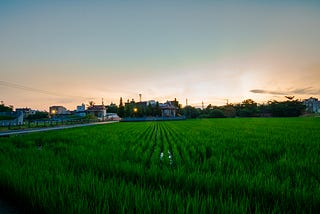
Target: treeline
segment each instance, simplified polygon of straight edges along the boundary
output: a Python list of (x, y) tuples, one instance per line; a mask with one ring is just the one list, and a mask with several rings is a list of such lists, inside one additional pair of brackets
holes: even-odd
[[(106, 106), (107, 108), (107, 112), (110, 113), (117, 113), (120, 117), (124, 118), (125, 117), (160, 117), (162, 114), (159, 102), (154, 102), (156, 103), (152, 105), (144, 102), (140, 103), (141, 102), (133, 102), (135, 101), (128, 102), (124, 105), (121, 97), (120, 99), (120, 103), (118, 107), (116, 104), (112, 103), (108, 106)], [(175, 107), (179, 107), (178, 105)]]
[(303, 114), (305, 110), (305, 106), (301, 101), (297, 100), (288, 100), (280, 102), (281, 101), (270, 101), (265, 104), (259, 104), (249, 98), (241, 103), (237, 104), (230, 104), (223, 106), (215, 106), (209, 105), (204, 109), (196, 108), (191, 106), (187, 106), (182, 109), (183, 115), (189, 118), (214, 118), (237, 117), (295, 117), (299, 116)]
[[(191, 106), (186, 106), (183, 108), (177, 102), (176, 105), (177, 109), (176, 116), (185, 116), (188, 118), (214, 118), (247, 117), (296, 117), (302, 115), (306, 109), (302, 101), (290, 99), (284, 101), (275, 101), (277, 100), (270, 101), (264, 104), (259, 104), (251, 99), (244, 100), (243, 102), (236, 104), (230, 104), (223, 106), (214, 106), (210, 104), (205, 109), (198, 108)], [(158, 103), (155, 105), (149, 105), (145, 106), (138, 103), (131, 102), (131, 103), (124, 106), (120, 98), (120, 105), (118, 106), (113, 103), (106, 107), (109, 113), (117, 113), (121, 117), (134, 117), (157, 116), (161, 116), (161, 110)]]

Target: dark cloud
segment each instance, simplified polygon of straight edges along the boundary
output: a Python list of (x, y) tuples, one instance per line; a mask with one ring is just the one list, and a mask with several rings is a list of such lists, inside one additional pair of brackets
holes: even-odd
[(250, 92), (260, 94), (269, 94), (280, 95), (284, 95), (283, 92), (272, 91), (259, 89), (252, 89), (254, 90), (250, 90)]
[(315, 89), (311, 87), (306, 88), (290, 89), (289, 90), (283, 91), (268, 90), (260, 89), (254, 89), (250, 90), (250, 92), (260, 94), (264, 94), (281, 95), (295, 95), (293, 94), (302, 95), (309, 95), (311, 94), (316, 95), (320, 94), (320, 89)]

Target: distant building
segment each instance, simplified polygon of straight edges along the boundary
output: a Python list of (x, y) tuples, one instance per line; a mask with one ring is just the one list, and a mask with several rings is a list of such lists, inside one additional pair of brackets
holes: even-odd
[(119, 121), (122, 119), (115, 113), (107, 113), (106, 116), (108, 120)]
[(86, 110), (85, 108), (85, 104), (83, 102), (82, 105), (78, 106), (77, 107), (77, 112), (82, 112)]
[(30, 115), (35, 115), (37, 111), (35, 110), (30, 109), (32, 108), (16, 108), (16, 112), (21, 112), (23, 113), (23, 117), (26, 118)]
[(136, 106), (142, 108), (146, 108), (148, 106), (148, 102), (146, 101), (143, 101), (135, 103)]
[(306, 107), (306, 111), (309, 112), (316, 113), (320, 113), (320, 101), (316, 98), (310, 97), (309, 99), (305, 99), (303, 102), (303, 103)]
[(49, 107), (49, 114), (53, 116), (56, 115), (63, 115), (70, 114), (70, 113), (65, 107), (61, 106), (53, 106)]
[(175, 106), (173, 102), (169, 101), (165, 102), (167, 103), (163, 103), (159, 104), (162, 114), (162, 117), (176, 117), (176, 112), (178, 108), (178, 107)]
[(147, 100), (147, 105), (156, 106), (156, 103), (158, 103), (154, 100), (149, 100), (148, 102)]
[(92, 105), (94, 106), (89, 106), (87, 109), (87, 113), (90, 114), (92, 114), (96, 116), (99, 120), (103, 120), (107, 119), (106, 108), (104, 105)]
[(86, 116), (86, 111), (85, 104), (81, 103), (83, 104), (79, 106), (77, 106), (75, 114), (78, 116), (82, 117)]

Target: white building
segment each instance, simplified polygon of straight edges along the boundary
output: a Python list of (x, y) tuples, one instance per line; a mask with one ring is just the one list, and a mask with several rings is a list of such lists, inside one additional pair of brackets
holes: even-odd
[(88, 114), (92, 114), (96, 116), (99, 119), (97, 120), (102, 120), (102, 121), (106, 119), (107, 119), (106, 107), (103, 105), (96, 105), (88, 107), (87, 112)]
[(162, 117), (176, 117), (176, 110), (178, 109), (172, 102), (168, 101), (167, 102), (159, 105), (162, 113)]
[(77, 106), (76, 111), (76, 115), (83, 117), (86, 116), (86, 108), (84, 103), (81, 104), (83, 105)]
[(303, 101), (303, 103), (306, 107), (306, 111), (314, 113), (320, 113), (320, 101), (316, 98), (310, 97), (310, 98)]
[(23, 113), (23, 117), (26, 118), (30, 115), (35, 115), (37, 111), (35, 110), (30, 109), (32, 108), (16, 108), (16, 112), (21, 112)]

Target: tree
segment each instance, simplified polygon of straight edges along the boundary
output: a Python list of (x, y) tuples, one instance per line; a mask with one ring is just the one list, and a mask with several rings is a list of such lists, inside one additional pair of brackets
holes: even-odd
[(153, 109), (153, 108), (151, 104), (149, 103), (146, 109), (146, 115), (149, 116), (154, 116), (152, 115)]
[(222, 110), (225, 117), (235, 117), (236, 115), (236, 110), (232, 105), (229, 105), (222, 107)]
[(185, 106), (182, 110), (184, 116), (186, 116), (188, 118), (196, 118), (200, 116), (201, 110), (197, 108), (190, 106)]
[(209, 117), (212, 118), (224, 118), (225, 117), (223, 111), (219, 109), (215, 108), (216, 109), (212, 109), (209, 113)]
[(118, 111), (118, 107), (115, 103), (111, 103), (108, 107), (107, 105), (108, 113), (117, 113)]
[(257, 116), (258, 109), (257, 108), (257, 103), (251, 99), (246, 99), (248, 100), (244, 100), (240, 105), (240, 107), (237, 111), (237, 115), (241, 117), (252, 117)]
[(161, 109), (159, 103), (160, 102), (156, 102), (156, 104), (154, 110), (154, 115), (152, 116), (157, 116), (157, 117), (162, 115)]
[(133, 106), (129, 103), (127, 103), (124, 107), (124, 112), (123, 116), (126, 117), (131, 117), (133, 114)]
[(25, 119), (30, 120), (35, 120), (48, 119), (49, 117), (49, 116), (48, 112), (44, 112), (38, 111), (33, 115), (27, 115), (29, 116)]
[[(213, 106), (210, 104), (204, 109), (198, 109), (198, 110), (200, 113), (199, 117), (202, 118), (222, 118), (226, 117), (225, 112), (229, 113), (223, 108), (226, 108), (224, 107)], [(232, 115), (231, 114), (231, 113), (228, 114)], [(235, 111), (234, 108), (233, 110)], [(232, 117), (231, 115), (230, 117)]]
[(273, 117), (296, 117), (302, 115), (305, 109), (305, 107), (301, 101), (295, 100), (290, 101), (290, 99), (288, 100), (283, 102), (273, 101), (269, 102), (269, 110)]
[(93, 107), (95, 105), (94, 101), (89, 101), (88, 107)]
[(13, 110), (13, 106), (4, 106), (6, 105), (2, 102), (4, 101), (1, 101), (0, 108), (0, 112), (12, 112)]
[(97, 120), (97, 117), (93, 114), (86, 114), (86, 116), (82, 119), (87, 120)]
[(119, 105), (118, 112), (119, 117), (124, 117), (124, 107), (122, 97), (120, 97), (120, 101)]

